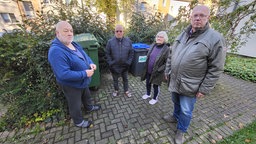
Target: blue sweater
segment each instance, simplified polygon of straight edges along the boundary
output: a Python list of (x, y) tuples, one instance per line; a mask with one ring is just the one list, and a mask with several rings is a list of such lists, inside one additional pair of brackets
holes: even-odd
[(80, 51), (83, 56), (84, 56), (85, 60), (84, 60), (77, 55), (71, 50), (62, 43), (56, 38), (52, 41), (52, 43), (48, 53), (48, 60), (51, 66), (57, 81), (59, 84), (68, 86), (76, 88), (87, 88), (91, 81), (91, 77), (88, 77), (85, 71), (85, 70), (90, 69), (90, 64), (94, 64), (93, 63), (89, 56), (87, 55), (79, 44), (75, 42), (72, 42), (73, 46), (78, 50)]

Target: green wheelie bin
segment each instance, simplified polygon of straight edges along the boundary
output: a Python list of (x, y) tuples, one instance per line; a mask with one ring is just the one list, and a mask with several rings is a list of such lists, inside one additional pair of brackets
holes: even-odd
[(85, 51), (89, 56), (97, 67), (96, 72), (95, 70), (93, 77), (92, 75), (92, 80), (89, 86), (89, 87), (95, 89), (93, 90), (97, 90), (100, 85), (100, 76), (99, 67), (98, 50), (99, 46), (100, 46), (97, 40), (93, 34), (89, 33), (83, 33), (74, 36), (74, 41), (78, 43), (82, 46)]

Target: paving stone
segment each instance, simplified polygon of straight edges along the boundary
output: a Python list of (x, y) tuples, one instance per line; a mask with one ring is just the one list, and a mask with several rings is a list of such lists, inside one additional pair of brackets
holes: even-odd
[[(170, 93), (165, 82), (161, 87), (161, 92), (158, 103), (152, 106), (147, 102), (151, 99), (144, 100), (140, 97), (146, 92), (145, 81), (141, 82), (139, 77), (134, 77), (129, 74), (129, 87), (134, 97), (129, 98), (124, 95), (122, 89), (122, 81), (120, 78), (120, 93), (118, 97), (111, 97), (113, 89), (111, 74), (102, 74), (101, 81), (101, 85), (98, 91), (93, 91), (92, 94), (95, 101), (101, 105), (102, 109), (98, 111), (89, 113), (85, 113), (84, 118), (93, 120), (93, 127), (88, 129), (75, 127), (72, 121), (63, 126), (57, 126), (55, 122), (51, 122), (43, 124), (45, 131), (36, 135), (24, 135), (32, 129), (25, 129), (9, 132), (4, 132), (0, 133), (0, 143), (41, 143), (45, 142), (49, 143), (86, 144), (143, 144), (161, 144), (163, 143), (174, 144), (173, 137), (174, 139), (176, 128), (176, 124), (167, 123), (161, 118), (167, 113), (172, 114), (173, 110), (173, 105)], [(228, 75), (222, 74), (215, 88), (211, 93), (204, 98), (197, 101), (190, 126), (185, 136), (186, 144), (199, 144), (210, 143), (214, 140), (217, 141), (230, 135), (241, 127), (249, 124), (256, 119), (256, 84), (237, 79)], [(20, 138), (12, 140), (12, 137), (17, 137), (20, 136)], [(2, 142), (7, 139), (12, 141)]]
[(90, 144), (88, 139), (84, 139), (80, 141), (76, 141), (75, 144)]
[(115, 136), (114, 135), (112, 130), (108, 130), (110, 131), (107, 131), (101, 134), (101, 135), (103, 139), (107, 138), (111, 136)]

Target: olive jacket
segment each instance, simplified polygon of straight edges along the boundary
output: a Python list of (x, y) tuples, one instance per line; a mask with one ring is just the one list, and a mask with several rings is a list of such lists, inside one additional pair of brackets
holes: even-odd
[(170, 75), (170, 83), (168, 88), (170, 92), (175, 92), (182, 95), (194, 97), (199, 92), (204, 94), (208, 94), (214, 87), (216, 83), (224, 69), (225, 58), (227, 49), (226, 42), (222, 35), (208, 26), (210, 25), (208, 24), (201, 30), (199, 30), (191, 34), (191, 25), (183, 32), (177, 37), (172, 47), (167, 61), (165, 73)]

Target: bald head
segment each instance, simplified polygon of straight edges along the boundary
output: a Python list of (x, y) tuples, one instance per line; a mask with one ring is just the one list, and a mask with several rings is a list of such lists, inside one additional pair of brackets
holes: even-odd
[(73, 42), (73, 29), (71, 25), (66, 21), (61, 21), (57, 23), (56, 26), (56, 36), (64, 45), (68, 45), (71, 44), (72, 40)]
[(195, 31), (203, 29), (205, 27), (209, 20), (210, 14), (210, 10), (207, 6), (203, 5), (198, 5), (194, 7), (191, 14), (191, 23), (193, 32), (195, 32)]
[(192, 11), (192, 15), (194, 11), (195, 12), (198, 11), (203, 11), (205, 14), (210, 15), (210, 11), (209, 7), (208, 7), (204, 5), (198, 5), (194, 7)]
[(62, 29), (62, 28), (66, 26), (73, 27), (66, 21), (61, 21), (57, 23), (56, 26), (56, 31), (58, 31)]

